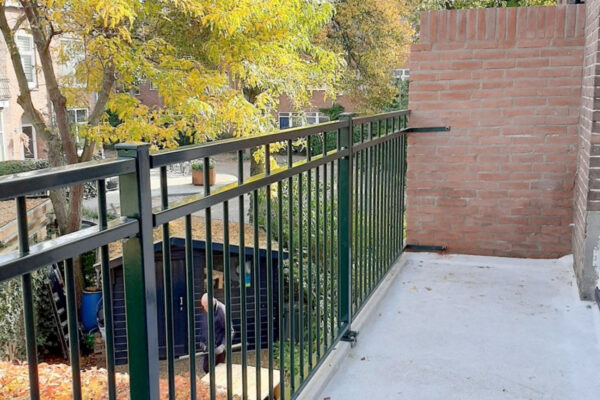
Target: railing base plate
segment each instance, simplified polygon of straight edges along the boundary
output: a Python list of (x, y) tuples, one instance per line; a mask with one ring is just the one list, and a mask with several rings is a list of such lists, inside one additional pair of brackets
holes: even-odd
[(357, 342), (357, 337), (359, 333), (360, 332), (356, 331), (348, 330), (340, 339), (341, 341), (348, 342), (351, 344), (351, 348), (355, 346)]

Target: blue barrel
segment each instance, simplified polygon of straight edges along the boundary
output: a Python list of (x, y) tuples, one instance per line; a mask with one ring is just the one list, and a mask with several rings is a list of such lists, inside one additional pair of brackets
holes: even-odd
[(93, 329), (97, 328), (97, 324), (96, 313), (99, 301), (102, 297), (101, 291), (87, 292), (89, 291), (83, 291), (82, 295), (81, 306), (81, 322), (84, 327), (85, 331), (88, 332)]

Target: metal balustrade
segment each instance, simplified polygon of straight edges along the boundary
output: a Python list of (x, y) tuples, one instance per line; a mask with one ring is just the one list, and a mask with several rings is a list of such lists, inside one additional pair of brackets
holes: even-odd
[[(233, 398), (233, 350), (239, 349), (242, 399), (256, 398), (261, 391), (261, 365), (266, 365), (269, 398), (295, 399), (338, 341), (352, 339), (351, 322), (403, 250), (405, 145), (408, 110), (363, 117), (342, 116), (342, 120), (259, 136), (226, 140), (152, 153), (148, 144), (118, 144), (118, 158), (38, 171), (0, 178), (0, 200), (17, 199), (20, 252), (0, 257), (0, 281), (20, 277), (22, 282), (31, 399), (39, 399), (31, 273), (51, 264), (64, 261), (70, 343), (79, 343), (72, 259), (91, 249), (100, 249), (106, 335), (108, 398), (115, 399), (114, 331), (112, 311), (112, 286), (109, 268), (109, 243), (122, 241), (130, 394), (133, 399), (159, 399), (158, 290), (163, 292), (166, 359), (169, 398), (176, 398), (173, 313), (173, 274), (170, 221), (184, 220), (186, 297), (180, 304), (186, 308), (191, 400), (196, 398), (197, 367), (194, 352), (198, 348), (196, 312), (200, 294), (194, 285), (199, 278), (207, 292), (210, 305), (216, 296), (212, 282), (216, 274), (213, 253), (213, 210), (222, 211), (223, 292), (221, 299), (226, 309), (226, 397)], [(28, 241), (25, 195), (91, 181), (98, 182), (99, 225), (31, 246)], [(238, 182), (215, 190), (205, 184), (204, 193), (174, 204), (169, 203), (168, 165), (200, 159), (204, 162), (204, 182), (208, 182), (210, 157), (224, 153), (237, 154)], [(193, 247), (193, 213), (204, 215), (204, 277), (197, 276)], [(119, 176), (121, 219), (108, 225), (105, 179)], [(210, 306), (207, 314), (210, 399), (217, 397), (214, 334), (214, 310)], [(244, 177), (244, 153), (260, 151), (265, 161), (264, 174)], [(163, 287), (156, 286), (153, 230), (161, 230)], [(81, 398), (78, 346), (70, 346), (73, 398)], [(160, 168), (160, 209), (153, 211), (149, 171)], [(240, 332), (232, 333), (233, 321), (232, 297), (239, 297), (239, 311), (235, 311)], [(232, 205), (237, 206), (239, 231), (230, 229)], [(266, 277), (261, 276), (260, 252), (266, 250)], [(294, 163), (294, 154), (300, 148), (306, 157)], [(232, 269), (239, 276), (237, 287), (232, 284)], [(271, 167), (272, 158), (279, 158), (281, 165)], [(266, 281), (266, 295), (261, 292), (261, 281)], [(248, 289), (246, 264), (251, 265)], [(253, 234), (249, 241), (246, 220)], [(260, 321), (266, 318), (266, 335)], [(249, 382), (249, 375), (255, 375), (255, 382)], [(231, 256), (237, 252), (237, 264)], [(249, 197), (249, 211), (244, 197)]]

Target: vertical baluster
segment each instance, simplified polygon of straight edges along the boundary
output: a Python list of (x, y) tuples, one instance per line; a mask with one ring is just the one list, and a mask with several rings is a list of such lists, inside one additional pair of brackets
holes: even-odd
[[(330, 342), (333, 346), (336, 334), (336, 325), (335, 321), (336, 309), (336, 304), (335, 293), (336, 289), (335, 285), (337, 274), (337, 264), (334, 260), (334, 249), (337, 249), (336, 240), (336, 226), (334, 217), (336, 208), (334, 201), (336, 196), (335, 189), (336, 185), (335, 176), (335, 171), (334, 160), (330, 164), (330, 215), (329, 213), (330, 221), (330, 241), (329, 254), (330, 264), (329, 262), (330, 270), (330, 302), (331, 300), (330, 309)], [(340, 129), (336, 133), (337, 148), (339, 148)]]
[(406, 150), (405, 141), (405, 135), (402, 135), (400, 141), (400, 158), (401, 162), (400, 169), (400, 191), (401, 195), (400, 208), (400, 225), (402, 228), (402, 233), (400, 236), (401, 241), (400, 246), (402, 250), (404, 246), (404, 214), (405, 216), (404, 209), (405, 183), (405, 148)]
[[(376, 188), (375, 184), (376, 158), (375, 146), (369, 147), (369, 182), (368, 187), (370, 195), (369, 216), (370, 221), (369, 226), (370, 250), (369, 248), (370, 264), (369, 269), (370, 273), (369, 294), (373, 291), (376, 276), (375, 272), (376, 252), (376, 245), (375, 234), (376, 230), (375, 221), (375, 210)], [(374, 131), (374, 123), (370, 123), (369, 137), (371, 142), (375, 134)]]
[[(113, 318), (112, 309), (112, 287), (110, 279), (109, 252), (108, 244), (100, 248), (101, 269), (102, 283), (102, 294), (104, 318), (106, 357), (107, 378), (108, 388), (108, 400), (116, 400), (115, 375), (114, 340)], [(97, 185), (98, 193), (98, 215), (99, 229), (104, 231), (107, 227), (107, 218), (106, 185), (104, 179), (98, 181)]]
[(394, 146), (396, 162), (395, 169), (395, 184), (396, 200), (395, 218), (396, 232), (395, 240), (396, 252), (396, 258), (400, 255), (402, 251), (401, 240), (401, 235), (403, 228), (401, 221), (399, 217), (401, 213), (401, 179), (400, 175), (401, 155), (399, 143), (400, 143), (401, 137), (398, 137), (394, 142)]
[[(205, 240), (206, 270), (207, 295), (208, 299), (207, 305), (208, 307), (207, 337), (208, 345), (210, 391), (210, 399), (214, 400), (216, 397), (215, 372), (215, 352), (214, 313), (213, 272), (212, 243), (212, 234), (211, 207), (205, 208)], [(204, 196), (207, 197), (210, 195), (210, 178), (209, 174), (210, 170), (210, 161), (208, 157), (205, 157), (203, 166)]]
[[(173, 319), (172, 275), (170, 241), (169, 228), (168, 224), (163, 224), (162, 228), (163, 240), (162, 246), (163, 254), (163, 282), (164, 300), (166, 340), (166, 351), (168, 374), (168, 378), (169, 400), (175, 400), (174, 361), (174, 342)], [(168, 209), (168, 194), (167, 169), (164, 165), (160, 170), (161, 204), (162, 210)]]
[[(40, 399), (37, 352), (37, 346), (35, 336), (34, 307), (33, 302), (32, 277), (30, 273), (21, 276), (22, 290), (24, 309), (24, 322), (26, 346), (28, 365), (28, 374), (30, 390), (30, 399)], [(17, 220), (17, 224), (20, 256), (26, 256), (29, 252), (28, 225), (26, 203), (25, 197), (21, 197), (16, 198)]]
[[(294, 228), (293, 221), (293, 177), (288, 177), (288, 214), (289, 256), (289, 305), (290, 327), (290, 396), (293, 396), (295, 389), (295, 357), (294, 353), (295, 349), (295, 321), (294, 298), (294, 267), (293, 262), (294, 256), (293, 233)], [(292, 168), (293, 164), (292, 153), (292, 141), (288, 139), (287, 144), (288, 168)]]
[[(373, 249), (374, 257), (373, 267), (375, 271), (375, 275), (373, 279), (373, 287), (371, 288), (371, 292), (375, 291), (375, 286), (379, 281), (379, 259), (380, 239), (379, 234), (381, 231), (379, 223), (379, 148), (378, 144), (373, 147), (373, 172), (374, 176), (373, 181), (373, 197), (375, 200), (373, 206), (374, 221), (373, 222), (373, 229), (375, 245)], [(381, 120), (375, 123), (377, 127), (376, 130), (377, 137), (379, 137), (381, 130)]]
[(253, 224), (253, 271), (254, 303), (254, 323), (255, 345), (255, 385), (257, 398), (260, 398), (261, 388), (261, 346), (261, 325), (262, 321), (260, 307), (260, 289), (261, 283), (260, 264), (258, 218), (259, 218), (258, 211), (258, 190), (254, 190), (252, 198), (253, 208), (252, 214)]
[[(389, 165), (388, 170), (388, 174), (390, 182), (388, 184), (389, 200), (388, 200), (390, 208), (393, 214), (395, 208), (395, 196), (394, 173), (394, 168), (397, 161), (395, 158), (395, 154), (393, 150), (394, 141), (393, 139), (388, 143)], [(394, 221), (393, 219), (388, 219), (389, 229), (389, 238), (390, 242), (389, 247), (389, 260), (388, 267), (390, 267), (395, 258), (395, 226), (393, 225)]]
[(73, 400), (82, 400), (81, 390), (80, 369), (79, 336), (79, 328), (77, 316), (77, 311), (75, 285), (73, 258), (65, 260), (65, 291), (67, 303), (68, 328), (69, 336), (69, 347), (70, 361), (72, 373)]
[(359, 204), (359, 195), (358, 191), (359, 187), (359, 153), (352, 157), (352, 165), (349, 167), (353, 169), (353, 177), (354, 181), (353, 186), (353, 212), (352, 233), (351, 240), (353, 240), (351, 266), (352, 281), (353, 287), (352, 294), (351, 311), (351, 315), (355, 315), (357, 309), (359, 305), (359, 296), (361, 275), (358, 249), (360, 232), (358, 223), (360, 215), (358, 208)]
[(280, 396), (282, 400), (285, 400), (285, 381), (284, 377), (285, 365), (285, 359), (284, 354), (285, 350), (284, 319), (284, 275), (283, 250), (283, 194), (282, 183), (280, 180), (277, 184), (278, 216), (278, 270), (278, 281), (279, 285), (278, 290), (278, 301), (279, 335), (279, 367), (280, 389)]
[(189, 363), (190, 385), (190, 400), (196, 400), (196, 356), (195, 358), (196, 348), (195, 321), (195, 289), (194, 285), (195, 277), (193, 251), (192, 226), (192, 216), (189, 214), (185, 216), (185, 246), (186, 268), (186, 286), (187, 308), (187, 327)]
[[(398, 161), (397, 157), (397, 153), (395, 150), (395, 144), (397, 139), (393, 139), (390, 144), (390, 151), (392, 159), (391, 176), (392, 182), (391, 186), (392, 196), (391, 200), (392, 204), (392, 208), (395, 217), (395, 211), (397, 208), (397, 196), (396, 173), (396, 168)], [(395, 223), (392, 227), (392, 262), (395, 261), (397, 252), (396, 244), (397, 230), (398, 227), (395, 224), (396, 220), (392, 219), (392, 223)], [(394, 121), (394, 128), (396, 128), (395, 118)]]
[[(360, 247), (361, 273), (362, 277), (360, 295), (360, 303), (363, 304), (365, 298), (365, 294), (367, 278), (366, 249), (365, 245), (366, 231), (366, 226), (365, 222), (366, 218), (366, 206), (365, 208), (366, 196), (364, 187), (366, 160), (365, 161), (366, 154), (366, 150), (361, 150), (360, 155), (360, 203), (361, 217), (360, 226), (361, 224), (360, 233)], [(361, 143), (364, 143), (365, 139), (364, 124), (361, 124)]]
[[(381, 218), (382, 214), (381, 203), (381, 191), (382, 181), (381, 177), (382, 167), (382, 145), (378, 144), (376, 147), (376, 184), (375, 189), (377, 194), (376, 201), (376, 231), (377, 235), (376, 239), (377, 247), (376, 259), (377, 273), (377, 279), (376, 281), (378, 284), (381, 278), (382, 254), (382, 227)], [(381, 137), (382, 132), (381, 121), (380, 119), (377, 123), (378, 127), (378, 137)]]
[[(389, 197), (386, 195), (388, 194), (389, 182), (387, 179), (387, 174), (389, 165), (388, 148), (389, 141), (385, 141), (382, 145), (382, 183), (381, 187), (382, 199), (381, 205), (382, 225), (382, 243), (383, 247), (382, 252), (382, 277), (384, 276), (388, 266), (389, 238), (389, 222), (386, 217), (388, 206)], [(383, 121), (385, 128), (385, 137), (389, 134), (390, 129), (389, 118), (387, 118)]]
[[(273, 333), (274, 328), (273, 323), (273, 311), (274, 303), (273, 297), (272, 250), (271, 195), (271, 185), (266, 185), (266, 227), (267, 243), (266, 248), (267, 254), (266, 259), (267, 277), (267, 318), (268, 324), (267, 328), (268, 350), (268, 375), (269, 399), (274, 399), (274, 377), (273, 342), (274, 338)], [(270, 146), (268, 143), (265, 147), (265, 176), (269, 176), (271, 172), (270, 163)]]
[(320, 221), (320, 187), (321, 183), (320, 178), (320, 167), (315, 168), (315, 203), (316, 201), (315, 210), (315, 227), (316, 231), (315, 248), (316, 259), (315, 262), (315, 286), (316, 292), (315, 296), (316, 310), (315, 333), (316, 351), (316, 362), (320, 362), (321, 350), (321, 339), (320, 335), (321, 329), (321, 318), (320, 311), (321, 297), (320, 293), (321, 279), (321, 264), (320, 232), (321, 228)]
[[(385, 246), (386, 230), (384, 217), (385, 197), (385, 192), (384, 188), (385, 184), (385, 168), (386, 162), (385, 155), (385, 141), (379, 145), (380, 157), (379, 176), (379, 210), (380, 252), (379, 258), (380, 264), (380, 281), (383, 277), (383, 272), (386, 266), (385, 254), (386, 250)], [(385, 119), (381, 121), (383, 132), (384, 137), (387, 129), (386, 120)]]
[[(241, 194), (238, 198), (239, 202), (239, 233), (238, 231), (239, 239), (238, 255), (239, 261), (240, 291), (240, 313), (241, 335), (241, 342), (242, 346), (241, 351), (242, 377), (242, 400), (248, 400), (248, 394), (247, 359), (247, 322), (245, 268), (245, 235), (244, 196)], [(237, 155), (238, 173), (238, 185), (242, 185), (244, 180), (243, 163), (243, 150), (239, 150)]]
[[(328, 346), (329, 336), (328, 331), (329, 317), (328, 308), (330, 302), (328, 289), (328, 276), (329, 272), (328, 265), (328, 254), (327, 250), (328, 232), (328, 225), (327, 210), (328, 206), (327, 199), (327, 187), (328, 183), (327, 176), (327, 164), (323, 164), (323, 275), (324, 279), (323, 292), (323, 340), (324, 352), (326, 353)], [(323, 132), (323, 157), (325, 157), (327, 153), (327, 132)]]
[[(388, 266), (388, 250), (389, 245), (388, 238), (388, 231), (389, 225), (384, 213), (387, 209), (388, 203), (387, 191), (388, 187), (387, 174), (389, 162), (388, 153), (388, 141), (383, 143), (382, 150), (383, 155), (382, 158), (382, 183), (381, 187), (382, 197), (382, 204), (381, 208), (382, 212), (382, 234), (383, 238), (382, 241), (383, 245), (382, 258), (382, 277), (383, 277)], [(390, 128), (387, 118), (384, 122), (386, 129), (386, 134)]]
[[(398, 216), (399, 215), (400, 199), (399, 168), (400, 162), (399, 146), (398, 145), (400, 138), (401, 137), (397, 137), (393, 142), (393, 149), (395, 161), (394, 170), (394, 191), (395, 195), (394, 200), (395, 205), (394, 214), (394, 219), (395, 233), (394, 238), (395, 254), (395, 258), (397, 258), (401, 251), (399, 244), (399, 239), (400, 233), (403, 227), (399, 225), (400, 223)], [(401, 129), (401, 121), (399, 116), (396, 123), (396, 129), (398, 133)]]
[[(379, 235), (379, 256), (377, 257), (379, 260), (379, 275), (378, 284), (383, 276), (383, 270), (385, 266), (385, 229), (383, 217), (383, 206), (385, 202), (383, 195), (384, 178), (385, 152), (385, 143), (383, 143), (378, 146), (379, 156), (379, 165), (377, 169), (379, 182), (377, 186), (379, 196), (377, 208), (379, 219), (378, 227)], [(383, 125), (383, 133), (385, 136), (385, 120), (379, 122)]]
[[(386, 141), (384, 144), (384, 160), (385, 164), (384, 169), (384, 182), (383, 186), (384, 194), (384, 206), (383, 210), (390, 210), (390, 190), (391, 182), (389, 173), (391, 161), (389, 149), (390, 149), (390, 142)], [(391, 224), (388, 218), (384, 217), (383, 221), (384, 223), (384, 233), (385, 237), (384, 241), (385, 247), (385, 270), (386, 273), (391, 261), (390, 252), (391, 247), (390, 232)], [(389, 120), (385, 120), (388, 127), (388, 134), (390, 127)]]
[(298, 312), (299, 324), (298, 330), (299, 334), (299, 380), (301, 384), (304, 379), (304, 334), (304, 297), (304, 270), (303, 261), (304, 257), (303, 238), (303, 187), (303, 175), (301, 172), (298, 176), (298, 236), (298, 279), (299, 277), (298, 291), (299, 297), (298, 302), (299, 314)]
[(402, 251), (401, 240), (401, 235), (403, 230), (403, 226), (399, 217), (401, 213), (401, 178), (400, 173), (401, 157), (400, 146), (401, 136), (395, 140), (395, 156), (397, 160), (396, 162), (395, 171), (396, 199), (396, 203), (395, 218), (397, 230), (395, 239), (396, 251), (396, 258), (399, 257)]
[(398, 138), (397, 142), (398, 156), (399, 160), (398, 167), (398, 183), (399, 187), (398, 200), (398, 224), (400, 228), (398, 239), (398, 243), (399, 253), (403, 253), (403, 237), (404, 233), (403, 210), (403, 173), (402, 175), (404, 161), (403, 154), (402, 143), (404, 136), (404, 134)]
[(397, 234), (398, 228), (396, 224), (397, 222), (395, 219), (397, 208), (397, 190), (398, 188), (396, 182), (396, 167), (398, 162), (396, 148), (396, 139), (392, 139), (390, 143), (390, 147), (391, 159), (392, 162), (390, 174), (391, 174), (391, 188), (392, 216), (391, 223), (393, 224), (392, 227), (391, 241), (392, 245), (392, 262), (396, 260), (397, 254), (397, 245), (396, 247), (397, 239)]
[[(391, 239), (392, 249), (391, 254), (392, 258), (392, 262), (394, 262), (397, 256), (397, 236), (398, 226), (396, 225), (397, 221), (395, 219), (397, 207), (397, 190), (398, 188), (396, 182), (396, 167), (398, 163), (396, 148), (396, 142), (397, 138), (395, 138), (390, 141), (391, 167), (390, 173), (392, 182), (390, 184), (392, 209), (392, 213), (393, 218), (391, 220), (392, 225), (391, 234)], [(393, 120), (394, 132), (397, 132), (397, 126), (394, 118)]]
[(232, 388), (233, 384), (232, 369), (232, 327), (231, 304), (231, 275), (230, 277), (231, 267), (230, 236), (229, 227), (229, 202), (225, 201), (223, 204), (223, 225), (224, 223), (223, 239), (224, 249), (223, 247), (224, 263), (224, 296), (226, 311), (225, 318), (226, 316), (226, 354), (227, 396), (228, 400), (233, 398)]
[[(313, 313), (312, 298), (313, 282), (312, 259), (312, 176), (312, 170), (308, 170), (307, 173), (307, 252), (307, 272), (308, 276), (307, 301), (307, 314), (308, 336), (308, 368), (309, 374), (312, 369), (313, 363), (313, 337), (312, 333), (313, 329), (313, 322), (312, 317)], [(313, 138), (314, 137), (310, 136), (307, 139), (307, 162), (311, 162), (311, 147), (310, 145)]]
[(352, 154), (353, 144), (353, 124), (351, 115), (347, 114), (341, 116), (341, 120), (346, 121), (349, 127), (338, 130), (338, 153), (347, 149), (348, 155), (337, 159), (337, 180), (336, 184), (337, 200), (336, 214), (337, 218), (336, 244), (337, 258), (336, 281), (336, 328), (335, 337), (341, 334), (350, 326), (352, 315), (352, 261), (352, 250), (353, 194), (353, 181), (352, 172), (353, 158)]

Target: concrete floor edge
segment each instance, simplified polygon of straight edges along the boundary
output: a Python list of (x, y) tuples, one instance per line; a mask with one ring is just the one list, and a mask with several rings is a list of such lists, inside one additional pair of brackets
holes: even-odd
[[(347, 356), (351, 348), (350, 344), (345, 342), (339, 342), (324, 361), (322, 365), (299, 395), (297, 400), (311, 400), (318, 399), (330, 380), (342, 364), (342, 360)], [(404, 253), (394, 264), (375, 292), (365, 305), (352, 323), (351, 329), (359, 332), (358, 341), (361, 340), (360, 332), (362, 327), (377, 307), (380, 302), (385, 296), (396, 278), (409, 259), (413, 258), (415, 253)]]

